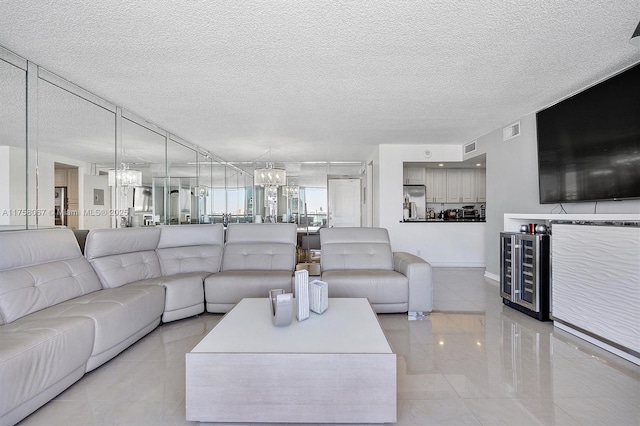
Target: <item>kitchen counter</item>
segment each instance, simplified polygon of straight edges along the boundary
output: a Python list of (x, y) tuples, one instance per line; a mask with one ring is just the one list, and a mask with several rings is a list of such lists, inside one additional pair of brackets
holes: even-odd
[(485, 223), (486, 221), (485, 219), (473, 218), (458, 218), (454, 219), (431, 219), (409, 220), (401, 220), (400, 223), (449, 223), (470, 222), (476, 222)]

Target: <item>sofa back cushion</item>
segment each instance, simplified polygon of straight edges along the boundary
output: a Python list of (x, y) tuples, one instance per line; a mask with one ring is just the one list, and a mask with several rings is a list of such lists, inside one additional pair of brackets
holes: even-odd
[(293, 271), (295, 267), (297, 229), (295, 224), (290, 223), (282, 224), (266, 223), (264, 224), (232, 224), (228, 225), (221, 270), (225, 271), (236, 270), (276, 270)]
[(393, 256), (387, 230), (383, 228), (324, 228), (320, 229), (321, 249), (321, 271), (338, 270), (361, 270), (365, 269), (382, 270), (393, 270)]
[(204, 272), (215, 273), (220, 271), (224, 240), (224, 228), (222, 224), (206, 225), (168, 226), (161, 226), (160, 239), (156, 251), (159, 258), (162, 274), (166, 276), (183, 273)]
[(10, 323), (26, 315), (83, 295), (102, 289), (100, 282), (93, 269), (82, 255), (77, 241), (72, 231), (68, 229), (49, 229), (7, 232), (0, 232), (0, 306), (0, 324)]
[(155, 250), (158, 244), (160, 236), (160, 228), (156, 227), (136, 228), (102, 229), (93, 230), (88, 234), (85, 247), (85, 255), (95, 270), (104, 288), (114, 288), (134, 282), (147, 279), (161, 277), (160, 263)]

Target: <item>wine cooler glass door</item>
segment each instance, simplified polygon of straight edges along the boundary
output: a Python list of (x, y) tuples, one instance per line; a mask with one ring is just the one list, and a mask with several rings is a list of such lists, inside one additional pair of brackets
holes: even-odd
[(518, 287), (516, 293), (516, 302), (521, 305), (526, 307), (531, 310), (536, 312), (539, 310), (538, 301), (538, 283), (537, 268), (538, 250), (537, 237), (533, 235), (522, 236), (520, 242), (519, 261), (520, 269), (519, 274)]
[(514, 268), (514, 257), (515, 251), (514, 236), (511, 234), (501, 233), (501, 240), (501, 297), (506, 299), (512, 301), (514, 277), (517, 277)]

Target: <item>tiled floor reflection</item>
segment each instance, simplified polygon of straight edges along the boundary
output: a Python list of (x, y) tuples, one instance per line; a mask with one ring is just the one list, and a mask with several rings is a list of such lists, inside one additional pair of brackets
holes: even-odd
[[(501, 304), (496, 284), (484, 280), (482, 270), (439, 269), (434, 272), (436, 311), (422, 321), (407, 321), (406, 315), (379, 315), (380, 321), (397, 357), (398, 397), (398, 425), (640, 425), (640, 367), (554, 328), (551, 323), (541, 323)], [(58, 397), (23, 421), (23, 425), (174, 425), (192, 424), (185, 421), (184, 356), (221, 317), (214, 315), (202, 316), (163, 325), (113, 360), (87, 375)]]

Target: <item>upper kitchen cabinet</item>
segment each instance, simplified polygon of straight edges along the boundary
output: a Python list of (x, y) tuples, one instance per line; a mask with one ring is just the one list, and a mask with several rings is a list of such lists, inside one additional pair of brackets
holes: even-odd
[(475, 169), (475, 177), (476, 199), (477, 202), (486, 202), (486, 169)]
[(462, 202), (462, 170), (458, 169), (446, 169), (447, 185), (447, 197), (446, 201), (450, 203), (457, 203)]
[(426, 188), (426, 201), (429, 203), (435, 202), (436, 203), (443, 203), (447, 201), (447, 171), (443, 169), (427, 169), (425, 174)]
[[(447, 202), (454, 203), (470, 203), (479, 201), (477, 192), (478, 182), (478, 170), (474, 169), (446, 169), (447, 183)], [(483, 181), (483, 188), (484, 186), (484, 177), (481, 176)], [(486, 195), (483, 194), (483, 198), (486, 199)]]
[(461, 172), (461, 200), (463, 203), (472, 202), (476, 202), (476, 170), (472, 169), (462, 169)]
[(403, 183), (413, 185), (425, 185), (425, 168), (408, 167), (403, 169)]

